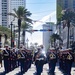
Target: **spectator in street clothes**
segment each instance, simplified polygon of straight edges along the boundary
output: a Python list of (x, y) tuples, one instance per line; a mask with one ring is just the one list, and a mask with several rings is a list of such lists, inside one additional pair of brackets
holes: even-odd
[(34, 58), (36, 69), (36, 75), (41, 75), (41, 74), (43, 70), (43, 66), (45, 61), (45, 57), (43, 53), (42, 55), (41, 48), (38, 48), (38, 52), (36, 54), (35, 52)]
[(54, 73), (57, 60), (57, 56), (56, 53), (55, 48), (50, 48), (50, 49), (47, 55), (47, 59), (49, 66), (49, 73), (47, 74), (54, 75), (56, 74)]

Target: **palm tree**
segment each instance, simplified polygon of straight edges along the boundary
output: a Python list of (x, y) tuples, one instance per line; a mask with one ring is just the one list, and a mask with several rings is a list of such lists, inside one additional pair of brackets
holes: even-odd
[(1, 26), (0, 27), (0, 32), (1, 36), (2, 34), (6, 34), (4, 35), (8, 37), (6, 38), (10, 38), (11, 34), (11, 30), (5, 27)]
[(70, 25), (71, 21), (73, 23), (75, 23), (75, 12), (71, 10), (66, 10), (61, 14), (63, 14), (62, 19), (63, 20), (65, 20), (67, 24), (68, 29), (67, 40), (67, 49), (69, 46), (69, 33)]
[(21, 29), (22, 27), (23, 33), (22, 31), (23, 39), (23, 45), (25, 45), (25, 37), (26, 31), (30, 33), (32, 33), (26, 30), (28, 29), (32, 29), (32, 27), (28, 22), (27, 24), (24, 20), (22, 23)]
[(62, 7), (61, 5), (57, 5), (57, 24), (58, 26), (61, 22), (62, 14), (61, 15)]
[(1, 40), (2, 35), (5, 39), (5, 43), (3, 44), (8, 44), (7, 38), (8, 40), (11, 36), (11, 30), (6, 27), (0, 26), (0, 43), (1, 41)]
[(17, 18), (18, 18), (18, 28), (19, 32), (18, 43), (18, 47), (19, 49), (20, 41), (20, 35), (21, 25), (21, 21), (24, 20), (27, 22), (32, 23), (32, 20), (27, 17), (30, 17), (31, 15), (31, 13), (26, 9), (22, 6), (19, 6), (17, 10), (15, 8), (13, 9), (15, 13), (8, 13), (8, 15), (11, 15)]
[(62, 41), (61, 37), (57, 34), (53, 33), (51, 36), (51, 41), (54, 42), (54, 46), (55, 48), (55, 44), (56, 40), (58, 40)]

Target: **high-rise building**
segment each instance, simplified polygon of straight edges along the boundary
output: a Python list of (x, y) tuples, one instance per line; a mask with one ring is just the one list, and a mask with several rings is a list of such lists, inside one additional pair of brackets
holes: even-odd
[(49, 48), (50, 47), (51, 47), (50, 35), (51, 36), (54, 32), (55, 34), (56, 26), (54, 23), (47, 22), (46, 24), (43, 24), (43, 29), (49, 30), (47, 29), (52, 29), (52, 31), (43, 31), (43, 43), (44, 49), (46, 52)]
[[(58, 21), (61, 16), (60, 15), (62, 11), (63, 10), (70, 9), (71, 10), (75, 10), (75, 0), (57, 0), (57, 23)], [(63, 45), (66, 49), (67, 47), (67, 41), (68, 37), (67, 39), (68, 35), (67, 36), (68, 33), (68, 28), (66, 24), (66, 22), (65, 24), (66, 20), (65, 22), (63, 20), (62, 22), (62, 18), (60, 21), (59, 28), (59, 33), (63, 40)], [(75, 42), (75, 35), (74, 37), (75, 32), (75, 30), (74, 32), (75, 27), (71, 24), (69, 32), (69, 48), (70, 46), (71, 45), (74, 40)]]
[(25, 7), (26, 3), (25, 0), (0, 0), (0, 25), (5, 26), (3, 27), (8, 27), (8, 26), (11, 22), (12, 20), (12, 16), (11, 18), (8, 14), (7, 16), (7, 13), (12, 12), (13, 14), (13, 10), (14, 8), (18, 9), (19, 6), (21, 6)]
[(7, 23), (8, 19), (7, 19), (8, 7), (8, 0), (0, 0), (0, 25), (7, 27)]
[(63, 10), (64, 9), (75, 9), (75, 0), (57, 0), (57, 5), (61, 6)]
[[(26, 6), (26, 0), (10, 0), (10, 4), (9, 7), (10, 5), (9, 12), (10, 12), (14, 13), (13, 9), (15, 8), (17, 10), (19, 6), (27, 7)], [(9, 24), (10, 24), (12, 20), (13, 22), (13, 18), (15, 17), (13, 17), (9, 15)], [(12, 23), (15, 25), (17, 25), (17, 19), (15, 18), (15, 21)]]

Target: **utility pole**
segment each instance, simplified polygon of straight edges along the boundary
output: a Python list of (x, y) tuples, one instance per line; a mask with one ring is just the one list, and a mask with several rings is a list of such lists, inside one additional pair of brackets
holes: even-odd
[(12, 24), (13, 26), (12, 21), (10, 25), (11, 25), (11, 49), (12, 47)]
[(11, 49), (13, 46), (13, 42), (12, 31), (12, 26), (13, 24), (12, 23), (15, 19), (15, 16), (13, 20), (13, 21), (12, 20), (10, 25), (11, 25)]

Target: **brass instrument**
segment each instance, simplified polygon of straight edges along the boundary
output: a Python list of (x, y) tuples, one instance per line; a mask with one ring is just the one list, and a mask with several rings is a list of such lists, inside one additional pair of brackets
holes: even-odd
[(0, 50), (0, 54), (3, 54), (3, 50)]
[(68, 60), (71, 60), (72, 59), (72, 55), (69, 53), (67, 57)]
[(50, 59), (56, 59), (56, 58), (55, 54), (52, 53), (49, 55)]
[(20, 59), (21, 57), (20, 53), (19, 55), (18, 53), (17, 58)]

